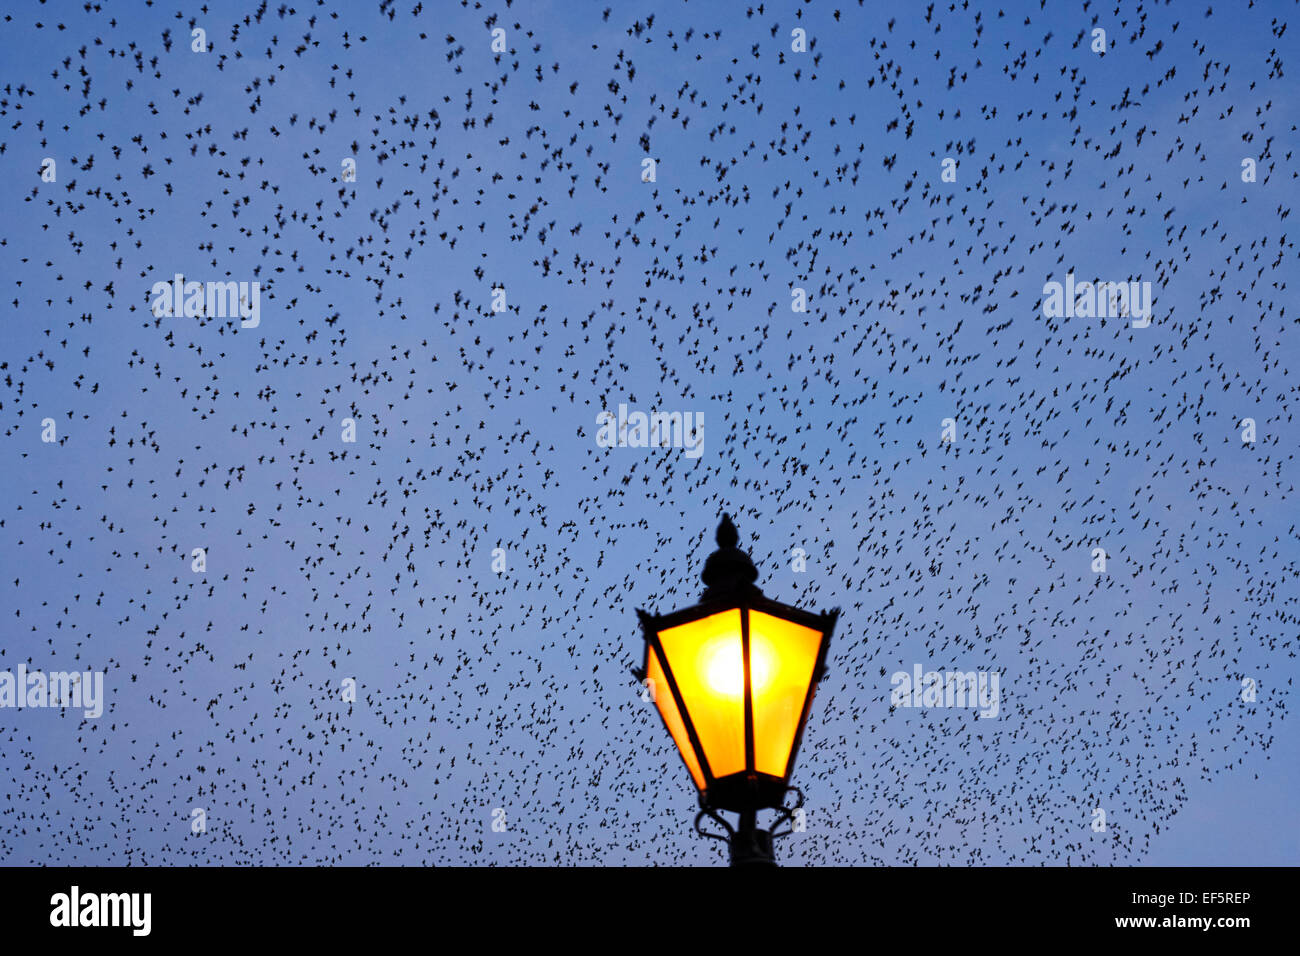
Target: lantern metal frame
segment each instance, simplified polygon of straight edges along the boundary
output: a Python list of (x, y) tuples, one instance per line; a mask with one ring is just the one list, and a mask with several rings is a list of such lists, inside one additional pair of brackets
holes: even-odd
[[(788, 784), (807, 724), (815, 689), (826, 672), (826, 660), (839, 609), (816, 614), (767, 598), (754, 583), (758, 573), (748, 555), (737, 547), (738, 536), (729, 516), (724, 515), (716, 533), (719, 549), (708, 558), (702, 577), (707, 586), (698, 604), (659, 616), (637, 608), (645, 646), (641, 668), (633, 672), (643, 682), (650, 670), (650, 653), (655, 653), (705, 784), (699, 790), (700, 809), (694, 827), (701, 836), (729, 841), (733, 866), (754, 863), (773, 865), (771, 838), (788, 834), (790, 830), (775, 832), (803, 804), (803, 793)], [(744, 664), (743, 695), (745, 769), (721, 776), (715, 775), (658, 634), (662, 631), (733, 610), (740, 610), (741, 652)], [(750, 669), (750, 611), (756, 611), (821, 633), (820, 643), (782, 775), (778, 776), (756, 770), (753, 700)], [(779, 810), (771, 831), (760, 831), (755, 824), (758, 810)], [(701, 830), (700, 824), (707, 816), (728, 831), (726, 836)], [(718, 811), (731, 811), (740, 815), (739, 825), (733, 828)], [(796, 805), (786, 808), (784, 799), (791, 791), (797, 795)], [(677, 755), (691, 769), (679, 746)], [(672, 734), (661, 711), (660, 718)]]

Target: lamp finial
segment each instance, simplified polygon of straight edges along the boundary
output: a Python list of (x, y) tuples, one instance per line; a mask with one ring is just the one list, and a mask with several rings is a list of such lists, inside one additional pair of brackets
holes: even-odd
[(717, 549), (706, 561), (702, 578), (707, 587), (701, 599), (740, 599), (749, 595), (762, 595), (754, 583), (759, 575), (748, 554), (738, 548), (738, 533), (729, 515), (724, 514), (716, 532)]
[(733, 548), (737, 546), (738, 542), (738, 533), (729, 515), (724, 513), (716, 532), (716, 542), (720, 548)]

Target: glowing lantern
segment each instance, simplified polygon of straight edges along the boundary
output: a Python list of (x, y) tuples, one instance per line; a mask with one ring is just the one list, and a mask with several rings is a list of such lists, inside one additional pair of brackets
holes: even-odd
[[(719, 550), (709, 557), (702, 575), (706, 588), (698, 605), (659, 617), (639, 610), (645, 641), (644, 678), (656, 705), (698, 789), (702, 816), (711, 816), (729, 830), (733, 863), (771, 862), (771, 833), (755, 830), (756, 811), (767, 808), (785, 809), (783, 803), (794, 761), (809, 714), (813, 692), (824, 671), (827, 648), (839, 611), (816, 615), (767, 599), (754, 584), (758, 574), (748, 556), (737, 547), (737, 532), (729, 517), (724, 516), (716, 534)], [(741, 814), (739, 829), (734, 829), (717, 814), (721, 809)]]

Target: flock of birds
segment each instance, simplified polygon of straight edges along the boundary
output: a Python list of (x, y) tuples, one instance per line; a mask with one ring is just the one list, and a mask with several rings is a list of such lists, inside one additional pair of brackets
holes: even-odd
[[(842, 615), (793, 778), (806, 795), (804, 827), (777, 845), (783, 861), (812, 864), (1140, 863), (1190, 800), (1272, 746), (1293, 692), (1300, 600), (1294, 485), (1295, 246), (1291, 4), (861, 3), (660, 4), (541, 17), (525, 3), (172, 5), (155, 0), (128, 14), (105, 5), (21, 4), (3, 13), (0, 95), (5, 329), (0, 365), (5, 627), (0, 670), (104, 670), (105, 713), (0, 709), (0, 860), (65, 864), (695, 864), (721, 853), (693, 833), (694, 789), (666, 731), (629, 672), (641, 657), (635, 608), (666, 611), (695, 602), (719, 515), (730, 512), (772, 598)], [(1000, 673), (1001, 713), (890, 708), (890, 674), (914, 666)], [(1154, 319), (1045, 317), (1041, 289), (1068, 275), (1152, 283)], [(597, 445), (597, 414), (618, 408), (703, 414), (704, 452)], [(149, 289), (174, 277), (259, 283), (260, 325), (222, 314), (156, 316)]]

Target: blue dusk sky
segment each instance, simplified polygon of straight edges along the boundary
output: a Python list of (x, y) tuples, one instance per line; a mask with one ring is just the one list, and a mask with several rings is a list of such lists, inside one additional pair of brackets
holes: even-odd
[[(653, 704), (641, 699), (639, 607), (662, 613), (694, 603), (720, 515), (730, 513), (772, 599), (840, 616), (792, 779), (805, 795), (803, 827), (777, 844), (787, 865), (1160, 865), (1300, 863), (1300, 765), (1293, 702), (1300, 620), (1295, 442), (1300, 330), (1291, 284), (1297, 280), (1296, 3), (1010, 3), (218, 2), (4, 3), (0, 24), (0, 432), (3, 454), (0, 674), (0, 860), (13, 864), (715, 865), (726, 849), (693, 834), (696, 791)], [(895, 675), (916, 670), (997, 675), (997, 707), (904, 706)], [(618, 411), (690, 415), (697, 439), (644, 448), (632, 426), (610, 448), (597, 422)], [(102, 714), (40, 702), (18, 678), (72, 670), (102, 690)], [(202, 297), (163, 295), (178, 274)]]

